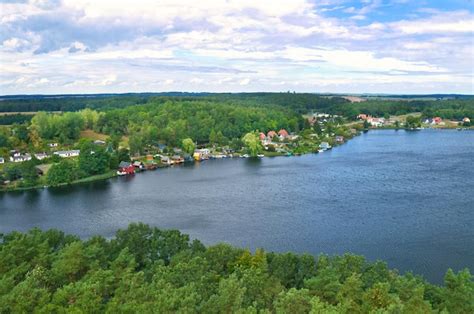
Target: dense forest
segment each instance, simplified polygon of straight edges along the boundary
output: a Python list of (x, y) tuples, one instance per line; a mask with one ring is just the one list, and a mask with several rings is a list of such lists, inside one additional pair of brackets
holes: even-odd
[(434, 313), (474, 313), (474, 284), (468, 269), (459, 272), (447, 271), (444, 286), (432, 285), (419, 276), (408, 273), (404, 275), (388, 268), (384, 262), (368, 262), (363, 257), (349, 254), (338, 256), (321, 255), (316, 258), (307, 254), (255, 252), (222, 244), (206, 247), (197, 240), (173, 230), (161, 230), (142, 224), (132, 224), (125, 230), (119, 230), (111, 240), (98, 236), (83, 240), (56, 230), (41, 231), (36, 228), (27, 233), (14, 232), (0, 236), (0, 313), (57, 313), (72, 312), (183, 313), (201, 312), (206, 313)]
[(298, 114), (303, 114), (317, 111), (341, 115), (352, 120), (360, 113), (370, 114), (375, 116), (398, 115), (416, 112), (422, 112), (425, 117), (439, 116), (445, 119), (461, 119), (466, 116), (474, 120), (474, 96), (453, 97), (448, 99), (437, 100), (430, 98), (412, 99), (400, 96), (398, 100), (369, 97), (367, 102), (353, 103), (337, 95), (328, 96), (308, 93), (219, 93), (212, 94), (206, 93), (175, 93), (114, 94), (94, 95), (76, 95), (3, 97), (0, 102), (0, 112), (66, 111), (77, 111), (82, 109), (89, 108), (103, 111), (115, 108), (122, 108), (133, 105), (138, 105), (164, 103), (171, 101), (203, 102), (211, 104), (224, 104), (257, 107), (272, 108), (279, 107), (291, 110)]

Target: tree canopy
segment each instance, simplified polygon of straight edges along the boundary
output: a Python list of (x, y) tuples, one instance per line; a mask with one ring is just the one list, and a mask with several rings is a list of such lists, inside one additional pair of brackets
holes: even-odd
[(198, 241), (175, 230), (162, 230), (142, 224), (131, 224), (126, 230), (118, 230), (114, 238), (108, 239), (98, 236), (83, 240), (56, 230), (43, 231), (34, 229), (26, 233), (14, 232), (0, 236), (0, 313), (35, 312), (92, 312), (96, 313), (109, 312), (165, 313), (176, 312), (229, 313), (233, 312), (250, 313), (396, 313), (472, 313), (474, 309), (474, 286), (471, 274), (467, 269), (456, 273), (450, 269), (446, 274), (444, 286), (433, 285), (410, 273), (401, 276), (396, 270), (390, 270), (384, 262), (370, 263), (360, 256), (348, 254), (341, 256), (319, 256), (271, 253), (258, 250), (254, 253), (224, 243), (206, 247)]

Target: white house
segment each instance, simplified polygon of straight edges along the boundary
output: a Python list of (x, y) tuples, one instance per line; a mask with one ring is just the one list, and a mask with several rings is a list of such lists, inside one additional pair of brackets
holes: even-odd
[(67, 151), (60, 151), (54, 152), (54, 154), (59, 156), (63, 158), (75, 157), (79, 156), (80, 150), (69, 150)]
[(49, 143), (48, 146), (52, 148), (53, 147), (58, 147), (58, 143)]
[(0, 157), (0, 164), (3, 164), (5, 161), (3, 157)]
[(15, 154), (15, 155), (10, 157), (10, 161), (16, 163), (27, 161), (31, 160), (32, 159), (31, 155), (27, 153), (28, 154), (21, 155)]
[(42, 160), (48, 157), (48, 155), (47, 154), (43, 152), (44, 153), (36, 153), (34, 154), (35, 156), (38, 160)]

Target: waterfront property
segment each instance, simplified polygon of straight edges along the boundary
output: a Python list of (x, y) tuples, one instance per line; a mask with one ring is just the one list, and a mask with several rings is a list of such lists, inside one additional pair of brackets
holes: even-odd
[(130, 175), (135, 173), (135, 168), (131, 163), (122, 161), (119, 164), (117, 174), (120, 175)]

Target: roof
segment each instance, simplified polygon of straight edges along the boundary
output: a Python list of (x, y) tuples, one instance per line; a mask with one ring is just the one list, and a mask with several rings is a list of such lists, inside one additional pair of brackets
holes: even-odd
[(67, 150), (65, 151), (58, 151), (53, 153), (56, 154), (68, 154), (75, 153), (79, 154), (80, 152), (80, 150)]
[(269, 131), (267, 134), (268, 137), (273, 137), (277, 135), (277, 133), (276, 132), (272, 130), (273, 131)]
[(282, 130), (279, 130), (278, 134), (281, 136), (285, 136), (285, 137), (289, 135), (289, 133), (284, 129), (280, 129)]
[(122, 161), (119, 163), (119, 168), (126, 168), (131, 166), (132, 165), (128, 162)]

